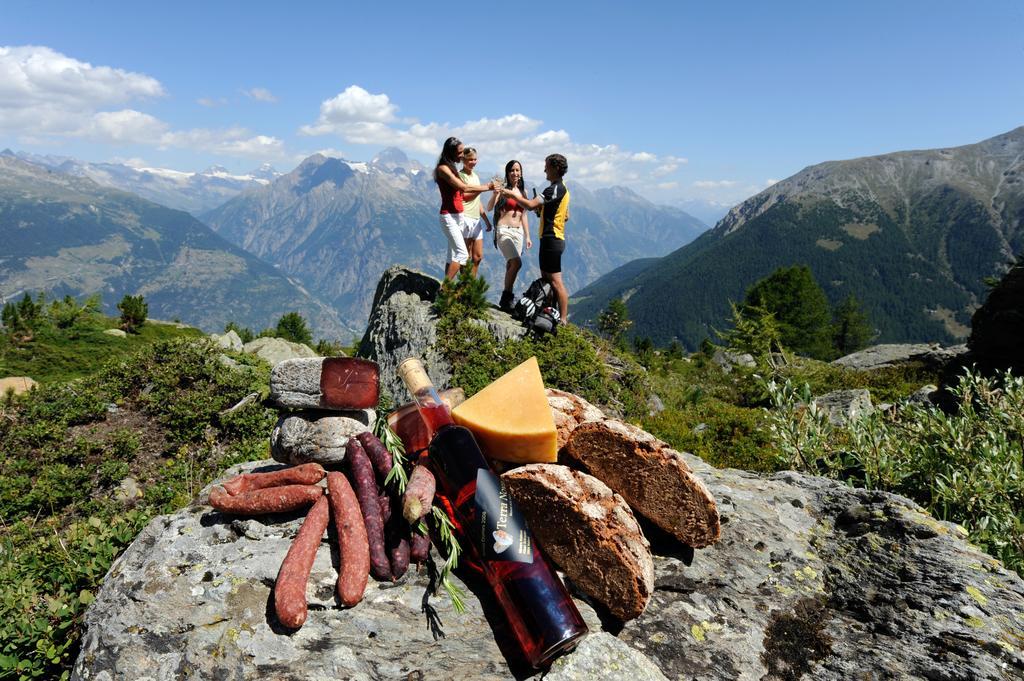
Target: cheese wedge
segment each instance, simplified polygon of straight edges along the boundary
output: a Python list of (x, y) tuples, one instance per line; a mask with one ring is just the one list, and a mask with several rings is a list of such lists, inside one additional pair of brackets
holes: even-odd
[(471, 430), (486, 455), (493, 459), (518, 463), (551, 463), (557, 460), (556, 431), (552, 413), (547, 401), (545, 390), (536, 357), (531, 357), (452, 410), (453, 421)]

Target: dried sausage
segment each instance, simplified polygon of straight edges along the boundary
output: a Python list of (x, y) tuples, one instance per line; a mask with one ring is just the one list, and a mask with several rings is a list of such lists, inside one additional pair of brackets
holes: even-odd
[(367, 455), (379, 479), (382, 483), (390, 472), (393, 466), (393, 460), (391, 454), (377, 437), (372, 432), (363, 432), (356, 436)]
[(376, 580), (391, 580), (391, 570), (384, 542), (384, 528), (377, 488), (371, 463), (361, 445), (357, 439), (350, 439), (347, 446), (345, 459), (349, 469), (350, 477), (363, 516), (369, 545), (371, 573)]
[(224, 489), (232, 495), (263, 488), (295, 484), (308, 485), (314, 485), (322, 481), (326, 473), (322, 466), (317, 463), (308, 463), (297, 466), (261, 473), (245, 473), (237, 476), (223, 483)]
[[(392, 582), (396, 581), (402, 577), (408, 569), (410, 561), (409, 526), (397, 511), (390, 513), (390, 521), (386, 525), (388, 555), (390, 560)], [(393, 503), (397, 506), (400, 502), (396, 499)]]
[(279, 621), (285, 626), (291, 628), (299, 628), (304, 624), (308, 612), (306, 594), (308, 580), (320, 543), (329, 520), (328, 501), (326, 497), (321, 496), (307, 515), (280, 568), (274, 588), (274, 606)]
[(415, 524), (431, 509), (436, 490), (436, 481), (431, 471), (424, 464), (417, 464), (413, 469), (403, 497), (402, 511), (404, 517), (409, 524)]
[(315, 485), (284, 485), (240, 493), (234, 496), (230, 495), (220, 487), (214, 487), (209, 494), (209, 504), (219, 511), (240, 515), (254, 515), (295, 511), (313, 505), (323, 494), (323, 488)]
[(411, 530), (410, 545), (410, 559), (412, 563), (420, 564), (426, 561), (430, 549), (431, 541), (428, 535), (422, 533), (417, 529)]
[(356, 496), (350, 484), (343, 474), (336, 472), (328, 472), (327, 477), (328, 496), (331, 514), (335, 527), (338, 544), (340, 562), (338, 572), (337, 592), (342, 606), (347, 607), (355, 606), (361, 599), (367, 585), (370, 561), (366, 529)]

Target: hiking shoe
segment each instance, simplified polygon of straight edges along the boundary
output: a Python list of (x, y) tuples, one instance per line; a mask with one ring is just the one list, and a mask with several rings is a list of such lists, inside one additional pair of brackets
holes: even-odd
[(513, 303), (514, 297), (512, 291), (506, 290), (502, 292), (499, 303), (499, 309), (511, 313), (513, 309)]

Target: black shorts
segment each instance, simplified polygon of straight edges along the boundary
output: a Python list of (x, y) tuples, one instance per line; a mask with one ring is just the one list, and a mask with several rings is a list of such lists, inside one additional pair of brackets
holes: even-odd
[(565, 248), (565, 240), (550, 236), (541, 237), (539, 252), (539, 267), (541, 272), (550, 273), (561, 273), (561, 258)]

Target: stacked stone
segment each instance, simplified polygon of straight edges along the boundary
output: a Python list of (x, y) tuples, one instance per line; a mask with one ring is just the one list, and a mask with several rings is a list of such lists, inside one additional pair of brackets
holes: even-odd
[(317, 358), (288, 359), (274, 366), (270, 378), (270, 400), (279, 408), (280, 416), (271, 436), (271, 452), (274, 459), (282, 463), (295, 465), (314, 462), (335, 469), (343, 461), (349, 439), (372, 428), (376, 415), (374, 408), (379, 400), (379, 376), (376, 362), (354, 358)]

